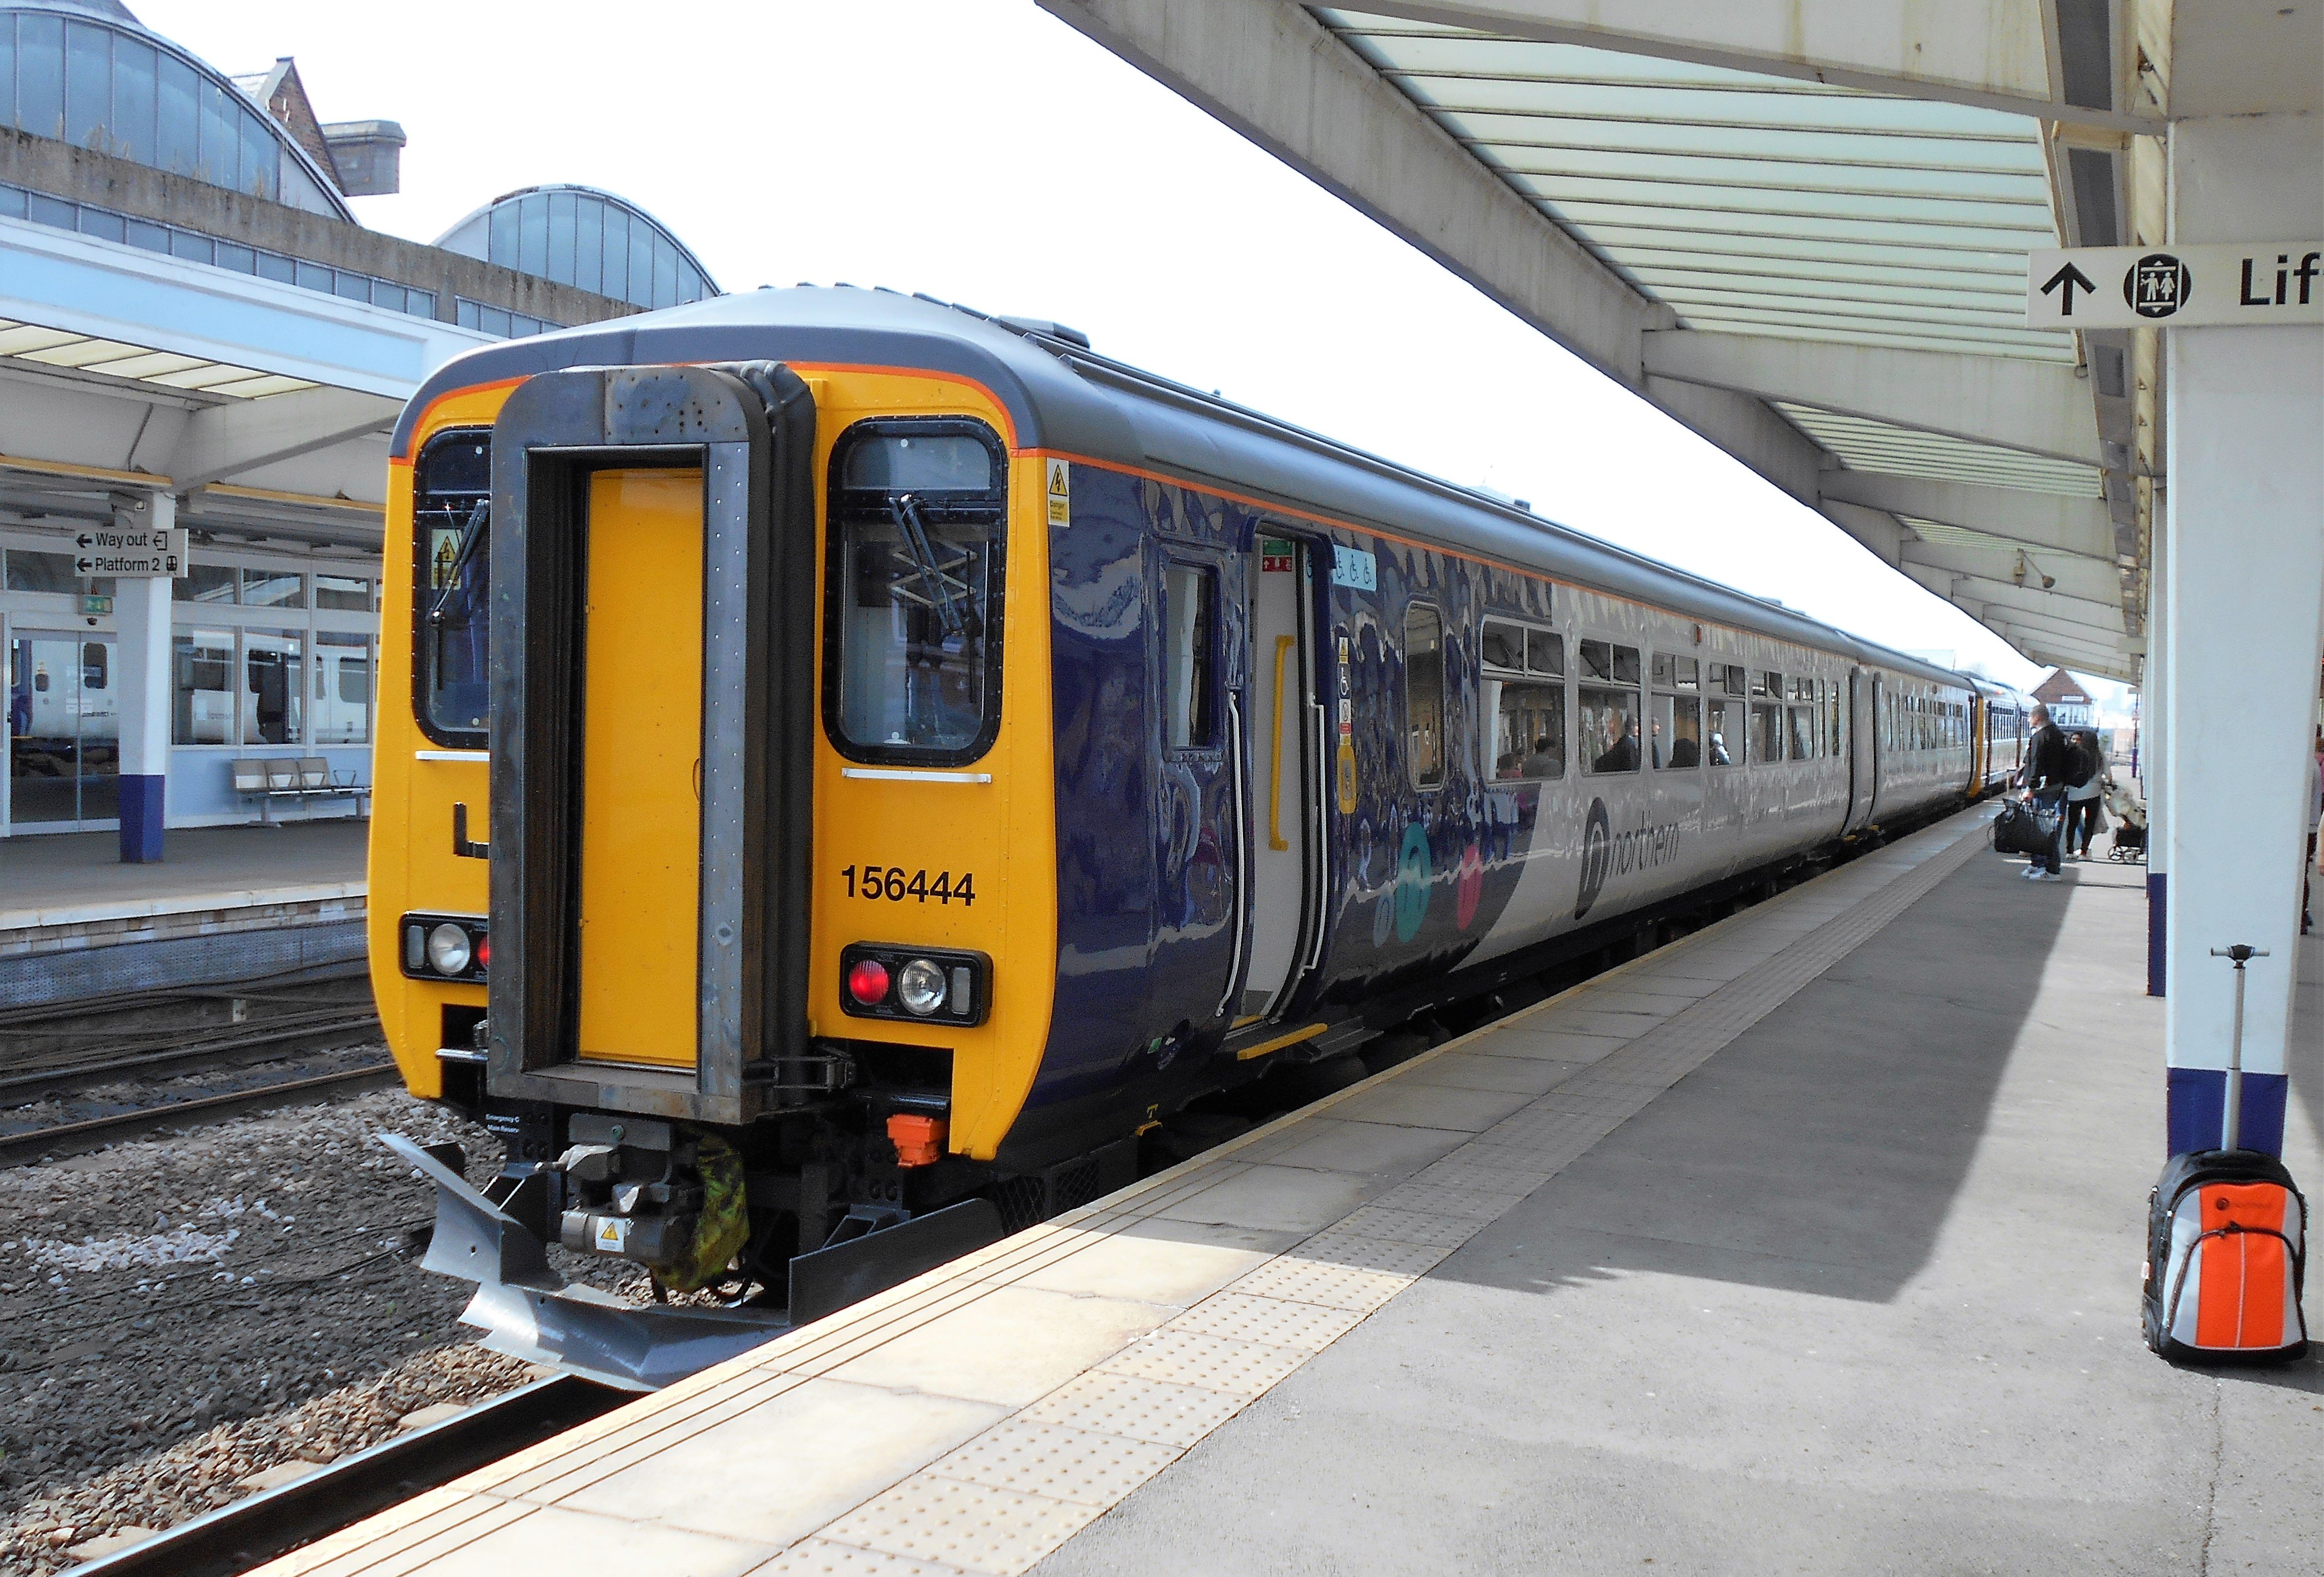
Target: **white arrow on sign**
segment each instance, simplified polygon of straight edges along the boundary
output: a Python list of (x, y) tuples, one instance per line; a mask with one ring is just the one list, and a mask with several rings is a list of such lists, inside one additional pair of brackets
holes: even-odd
[(2103, 328), (2197, 326), (2324, 324), (2324, 242), (2273, 243), (2157, 248), (2125, 247), (2034, 251), (2028, 257), (2026, 322), (2030, 327)]
[(74, 561), (78, 574), (88, 576), (186, 577), (188, 574), (188, 531), (183, 529), (143, 529), (128, 530), (97, 527), (82, 530), (72, 540), (80, 551)]

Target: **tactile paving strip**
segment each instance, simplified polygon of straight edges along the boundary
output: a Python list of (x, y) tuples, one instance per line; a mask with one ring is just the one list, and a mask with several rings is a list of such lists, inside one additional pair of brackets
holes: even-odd
[[(1785, 910), (1780, 899), (1592, 982), (1635, 993), (1657, 967), (1721, 983), (1384, 1194), (1174, 1317), (1062, 1386), (776, 1554), (752, 1572), (1007, 1577), (1032, 1565), (1380, 1306), (1931, 890), (1981, 846), (1982, 818), (1948, 842), (1938, 828), (1794, 891), (1816, 895)], [(1070, 1257), (1095, 1236), (1134, 1224), (1250, 1166), (1255, 1147), (1285, 1145), (1302, 1119), (1296, 1113), (1226, 1148), (975, 1255), (751, 1355), (758, 1373), (815, 1374)], [(1588, 984), (1513, 1021), (1488, 1028), (1355, 1088), (1370, 1088), (1460, 1047), (1500, 1034), (1554, 1032), (1561, 1014), (1590, 1011)], [(665, 1393), (681, 1414), (721, 1415), (741, 1387), (722, 1369)], [(428, 1520), (473, 1517), (499, 1486), (472, 1480), (465, 1505)], [(558, 1471), (535, 1451), (525, 1457), (535, 1473)], [(269, 1571), (312, 1571), (296, 1555)], [(604, 1443), (618, 1451), (629, 1431), (614, 1426)]]

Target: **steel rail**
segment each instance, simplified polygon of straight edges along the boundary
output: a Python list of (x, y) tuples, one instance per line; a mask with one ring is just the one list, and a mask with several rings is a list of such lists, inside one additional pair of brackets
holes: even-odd
[(207, 1122), (285, 1104), (296, 1104), (385, 1085), (399, 1079), (398, 1068), (391, 1062), (258, 1086), (248, 1090), (152, 1106), (79, 1121), (0, 1136), (0, 1166), (26, 1165), (51, 1153), (86, 1149), (159, 1129), (180, 1126), (193, 1119)]
[(375, 1013), (366, 1008), (357, 1012), (327, 1018), (299, 1014), (297, 1021), (268, 1020), (246, 1026), (246, 1032), (164, 1050), (134, 1052), (123, 1056), (66, 1063), (0, 1076), (0, 1104), (34, 1100), (57, 1091), (106, 1079), (213, 1063), (230, 1065), (254, 1052), (271, 1050), (287, 1042), (311, 1039), (327, 1040), (342, 1035), (379, 1028)]
[(74, 1569), (72, 1577), (231, 1577), (610, 1411), (634, 1396), (564, 1374), (533, 1382), (431, 1425), (406, 1432), (272, 1489), (264, 1490)]

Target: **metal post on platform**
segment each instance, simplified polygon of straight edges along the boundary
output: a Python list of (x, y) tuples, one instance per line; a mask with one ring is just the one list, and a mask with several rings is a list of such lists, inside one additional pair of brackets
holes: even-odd
[(2222, 1125), (2222, 1149), (2232, 1151), (2241, 1148), (2243, 1066), (2242, 1055), (2246, 980), (2246, 966), (2248, 959), (2270, 955), (2264, 951), (2244, 945), (2232, 945), (2226, 948), (2211, 948), (2210, 956), (2232, 959), (2234, 971), (2234, 999), (2229, 1057), (2227, 1072)]

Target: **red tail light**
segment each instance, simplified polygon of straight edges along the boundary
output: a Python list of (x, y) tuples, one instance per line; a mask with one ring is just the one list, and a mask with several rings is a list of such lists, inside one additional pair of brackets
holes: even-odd
[(888, 968), (877, 960), (866, 958), (856, 962), (847, 973), (848, 991), (857, 1002), (864, 1006), (874, 1006), (884, 1001), (890, 989), (890, 978)]
[(490, 964), (490, 947), (488, 936), (480, 936), (477, 940), (476, 950), (476, 961), (479, 968), (488, 968)]

